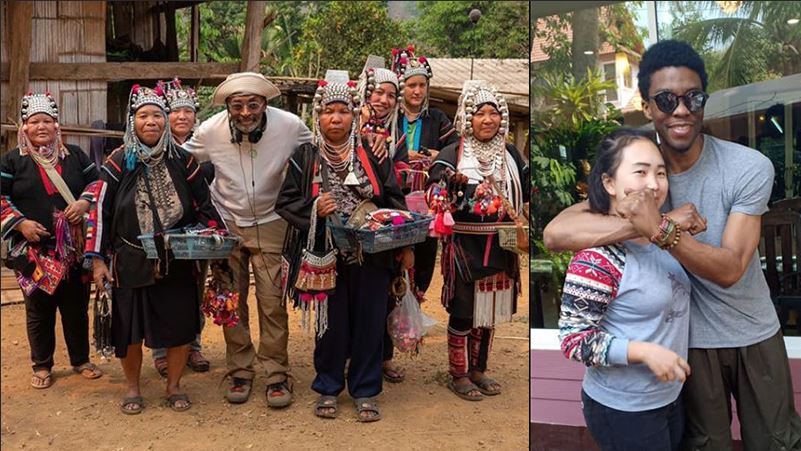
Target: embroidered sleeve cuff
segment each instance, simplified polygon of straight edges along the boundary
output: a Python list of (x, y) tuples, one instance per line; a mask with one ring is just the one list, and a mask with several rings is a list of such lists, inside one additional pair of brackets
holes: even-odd
[(19, 215), (8, 219), (7, 222), (3, 224), (2, 231), (2, 239), (7, 239), (10, 234), (14, 231), (16, 226), (27, 218), (23, 217), (25, 216)]
[(85, 252), (84, 254), (84, 258), (92, 259), (92, 258), (96, 257), (101, 258), (105, 261), (108, 259), (103, 255), (99, 253), (93, 252)]
[(611, 365), (620, 365), (624, 366), (628, 365), (628, 359), (627, 357), (629, 340), (624, 338), (613, 338), (608, 349), (607, 362)]

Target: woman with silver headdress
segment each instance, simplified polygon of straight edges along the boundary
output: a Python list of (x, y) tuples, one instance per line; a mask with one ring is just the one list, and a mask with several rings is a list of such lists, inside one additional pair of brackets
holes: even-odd
[(76, 372), (89, 379), (98, 378), (103, 374), (89, 359), (88, 317), (89, 287), (81, 270), (84, 215), (91, 204), (82, 192), (98, 178), (97, 168), (78, 146), (63, 144), (58, 120), (59, 112), (55, 99), (49, 94), (28, 94), (22, 98), (20, 116), (21, 122), (18, 134), (18, 148), (4, 154), (0, 160), (2, 237), (10, 247), (7, 265), (14, 270), (25, 300), (26, 323), (33, 367), (32, 386), (41, 390), (53, 384), (52, 368), (54, 363), (56, 309), (60, 312), (64, 335), (71, 364)]
[(320, 82), (314, 100), (313, 143), (301, 145), (291, 157), (288, 171), (275, 209), (290, 225), (285, 246), (286, 269), (288, 293), (302, 309), (308, 309), (308, 302), (315, 302), (317, 339), (314, 355), (316, 375), (311, 388), (320, 395), (315, 406), (315, 415), (324, 418), (334, 418), (337, 412), (337, 397), (346, 386), (356, 405), (359, 422), (377, 421), (382, 417), (374, 398), (382, 391), (382, 342), (391, 274), (398, 261), (407, 269), (413, 262), (412, 248), (364, 255), (363, 260), (348, 252), (340, 251), (335, 258), (335, 286), (329, 294), (319, 293), (312, 300), (310, 294), (294, 289), (301, 267), (302, 252), (309, 245), (314, 252), (329, 249), (325, 221), (337, 214), (345, 218), (354, 214), (360, 204), (368, 200), (380, 208), (406, 209), (405, 201), (395, 178), (392, 163), (388, 158), (381, 163), (369, 150), (368, 140), (359, 138), (358, 129), (359, 96), (355, 83), (348, 81), (346, 72), (337, 80), (330, 74)]
[(387, 154), (394, 159), (395, 153), (394, 148), (397, 132), (397, 120), (399, 108), (399, 84), (397, 75), (392, 71), (379, 66), (383, 66), (383, 58), (371, 56), (368, 59), (359, 79), (358, 90), (361, 97), (364, 101), (361, 110), (360, 117), (359, 134), (368, 139), (373, 147), (373, 151), (382, 159)]
[(442, 270), (444, 278), (442, 301), (449, 313), (448, 336), (449, 365), (452, 378), (449, 388), (462, 399), (476, 401), (500, 393), (501, 385), (485, 375), (495, 324), (510, 321), (516, 307), (516, 299), (520, 292), (520, 279), (518, 255), (499, 246), (497, 227), (511, 222), (521, 211), (523, 204), (528, 198), (528, 168), (517, 149), (506, 142), (509, 126), (508, 109), (504, 97), (484, 81), (467, 81), (460, 96), (455, 125), (461, 136), (460, 141), (444, 148), (432, 164), (426, 193), (428, 204), (437, 213), (432, 230), (443, 239)]
[[(170, 260), (164, 241), (164, 231), (197, 224), (213, 228), (223, 223), (210, 201), (208, 188), (193, 157), (176, 144), (171, 134), (167, 117), (168, 108), (160, 86), (153, 90), (133, 85), (129, 102), (124, 146), (112, 153), (102, 167), (101, 182), (95, 192), (95, 208), (90, 211), (90, 230), (87, 235), (87, 255), (92, 255), (95, 284), (101, 289), (106, 281), (112, 283), (112, 341), (125, 373), (128, 389), (120, 408), (124, 414), (139, 414), (144, 406), (140, 386), (142, 343), (151, 348), (167, 347), (167, 403), (173, 410), (182, 411), (191, 408), (191, 403), (180, 385), (181, 374), (187, 362), (188, 346), (199, 330), (199, 296), (196, 287), (198, 275), (192, 260)], [(138, 235), (154, 233), (159, 259), (148, 260)]]

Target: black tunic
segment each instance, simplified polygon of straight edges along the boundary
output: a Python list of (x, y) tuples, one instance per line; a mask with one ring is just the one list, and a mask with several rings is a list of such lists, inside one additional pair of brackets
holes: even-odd
[[(417, 133), (422, 133), (420, 137), (420, 147), (433, 150), (441, 150), (450, 145), (458, 141), (458, 135), (455, 131), (451, 121), (443, 112), (435, 108), (430, 108), (422, 114), (422, 130), (418, 130)], [(399, 132), (398, 140), (393, 161), (403, 161), (409, 164), (409, 159), (407, 138), (404, 132), (403, 121), (403, 113), (398, 119), (397, 128)]]
[[(3, 238), (15, 241), (23, 239), (21, 234), (13, 229), (22, 219), (34, 220), (45, 227), (50, 234), (50, 238), (42, 244), (55, 244), (55, 225), (53, 221), (53, 209), (63, 210), (67, 207), (67, 203), (58, 191), (48, 195), (37, 163), (29, 156), (21, 155), (18, 148), (4, 154), (0, 160), (0, 167), (2, 183), (1, 188), (2, 194), (25, 218), (17, 217), (6, 222), (5, 211), (2, 234)], [(69, 154), (59, 164), (61, 168), (61, 175), (75, 199), (79, 199), (85, 187), (99, 177), (97, 169), (80, 147), (66, 144)]]
[[(516, 281), (520, 281), (518, 257), (515, 253), (501, 248), (495, 235), (490, 245), (489, 256), (484, 264), (488, 236), (454, 233), (452, 237), (454, 245), (461, 248), (466, 259), (465, 263), (469, 268), (471, 279), (467, 280), (462, 273), (456, 271), (457, 279), (455, 283), (456, 295), (448, 303), (448, 310), (451, 314), (460, 318), (471, 318), (473, 314), (473, 282), (482, 278), (503, 272)], [(460, 142), (455, 142), (441, 151), (430, 169), (428, 184), (434, 183), (446, 178), (446, 169), (458, 169), (458, 160), (461, 155)], [(521, 183), (521, 195), (523, 202), (528, 202), (530, 195), (529, 169), (515, 146), (506, 143), (506, 151), (511, 154), (516, 164)], [(464, 223), (499, 223), (497, 214), (481, 216), (474, 213), (466, 206), (452, 214), (454, 221)], [(464, 197), (472, 198), (478, 185), (469, 184), (464, 191)], [(501, 223), (514, 223), (507, 215)]]
[[(297, 148), (291, 157), (284, 182), (276, 202), (276, 212), (289, 223), (290, 227), (287, 233), (284, 248), (284, 258), (290, 262), (291, 268), (288, 279), (290, 285), (294, 282), (300, 253), (306, 244), (313, 202), (313, 177), (315, 166), (319, 167), (321, 160), (317, 147), (308, 142)], [(370, 149), (365, 151), (368, 161), (379, 183), (379, 190), (371, 200), (379, 208), (407, 209), (404, 197), (394, 176), (393, 162), (387, 159), (380, 165)], [(393, 268), (395, 251), (386, 251), (375, 254), (364, 254), (364, 264), (388, 268)], [(324, 243), (325, 221), (320, 220), (316, 225), (315, 246), (322, 251)], [(331, 177), (337, 176), (330, 172)]]
[[(97, 218), (98, 242), (86, 243), (91, 254), (112, 255), (116, 286), (121, 287), (134, 288), (152, 285), (155, 281), (153, 275), (153, 261), (147, 259), (144, 251), (126, 243), (140, 244), (137, 237), (142, 234), (136, 210), (135, 197), (137, 179), (144, 174), (145, 166), (138, 162), (132, 171), (125, 169), (124, 152), (120, 149), (113, 153), (102, 167), (101, 179), (106, 185), (102, 197), (97, 201), (102, 202), (102, 215)], [(178, 146), (176, 158), (163, 158), (183, 209), (183, 215), (173, 227), (178, 228), (201, 223), (207, 225), (210, 219), (222, 225), (220, 217), (210, 200), (209, 191), (196, 160), (186, 151)]]

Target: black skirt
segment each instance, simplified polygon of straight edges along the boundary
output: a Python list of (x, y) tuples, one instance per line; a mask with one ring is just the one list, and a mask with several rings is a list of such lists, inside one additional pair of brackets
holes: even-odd
[(124, 358), (127, 354), (127, 347), (132, 344), (143, 342), (149, 348), (168, 348), (189, 344), (199, 332), (199, 307), (200, 303), (195, 262), (191, 260), (174, 260), (170, 262), (169, 274), (164, 278), (156, 281), (154, 285), (138, 288), (113, 288), (112, 311), (112, 333), (115, 355), (119, 358)]

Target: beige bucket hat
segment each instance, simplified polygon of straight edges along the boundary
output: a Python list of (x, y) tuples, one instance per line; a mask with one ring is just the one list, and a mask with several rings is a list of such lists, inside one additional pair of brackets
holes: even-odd
[(259, 95), (265, 97), (268, 101), (280, 95), (280, 90), (260, 73), (250, 72), (243, 72), (239, 73), (230, 74), (221, 84), (216, 87), (213, 93), (213, 105), (224, 105), (227, 98), (233, 95)]

